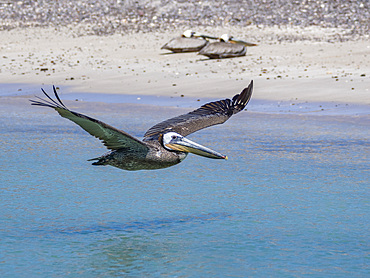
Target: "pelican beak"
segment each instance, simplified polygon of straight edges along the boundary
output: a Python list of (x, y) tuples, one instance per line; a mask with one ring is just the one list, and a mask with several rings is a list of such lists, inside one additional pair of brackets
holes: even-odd
[(215, 159), (228, 159), (227, 156), (221, 154), (208, 148), (203, 146), (183, 137), (180, 138), (172, 139), (170, 143), (166, 144), (166, 148), (167, 147), (173, 150), (189, 153), (191, 153), (202, 156)]
[(257, 44), (248, 42), (241, 40), (233, 38), (232, 39), (231, 37), (230, 42), (235, 43), (242, 44), (246, 46), (257, 46)]

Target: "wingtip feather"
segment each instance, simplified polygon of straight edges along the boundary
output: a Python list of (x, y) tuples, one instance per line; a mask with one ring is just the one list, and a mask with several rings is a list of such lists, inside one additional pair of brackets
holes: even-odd
[(244, 88), (241, 93), (234, 96), (233, 99), (233, 104), (237, 112), (236, 113), (244, 109), (245, 107), (248, 103), (250, 101), (253, 89), (253, 79), (248, 86), (249, 87)]
[(59, 97), (59, 96), (54, 85), (53, 86), (53, 91), (55, 96), (61, 105), (65, 108), (67, 108), (64, 104)]
[(45, 106), (50, 107), (55, 109), (60, 108), (58, 109), (63, 109), (68, 110), (68, 109), (61, 100), (57, 93), (56, 88), (53, 84), (53, 90), (56, 100), (49, 96), (49, 95), (42, 87), (41, 90), (46, 97), (48, 99), (44, 99), (40, 97), (36, 96), (35, 97), (40, 100), (29, 100), (31, 101), (31, 105)]

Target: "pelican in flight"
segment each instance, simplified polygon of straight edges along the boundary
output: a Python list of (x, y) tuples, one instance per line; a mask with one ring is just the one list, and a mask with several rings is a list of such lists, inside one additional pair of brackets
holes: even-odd
[(227, 34), (223, 34), (220, 38), (219, 42), (210, 43), (200, 50), (199, 54), (207, 56), (212, 59), (229, 58), (245, 56), (247, 50), (247, 46), (256, 46), (257, 44), (244, 41), (235, 38)]
[(161, 49), (166, 49), (171, 51), (175, 53), (186, 52), (197, 52), (207, 45), (210, 42), (206, 39), (217, 39), (217, 37), (214, 37), (198, 33), (194, 31), (190, 30), (186, 30), (182, 35), (181, 37), (175, 38), (171, 40), (163, 46), (162, 45)]
[(42, 89), (47, 99), (37, 97), (39, 100), (30, 100), (33, 105), (49, 107), (57, 111), (59, 115), (72, 121), (90, 134), (98, 138), (111, 151), (96, 158), (91, 159), (88, 161), (96, 161), (92, 165), (109, 165), (126, 170), (150, 170), (170, 167), (179, 163), (184, 160), (189, 153), (215, 159), (228, 159), (226, 156), (192, 141), (184, 137), (201, 129), (211, 126), (224, 123), (233, 115), (243, 110), (251, 98), (253, 87), (253, 80), (240, 94), (236, 94), (232, 99), (226, 99), (208, 103), (193, 111), (164, 121), (157, 124), (152, 127), (146, 132), (142, 141), (132, 136), (125, 132), (93, 118), (70, 110), (63, 104), (56, 91), (55, 87), (53, 87), (55, 99), (51, 97)]

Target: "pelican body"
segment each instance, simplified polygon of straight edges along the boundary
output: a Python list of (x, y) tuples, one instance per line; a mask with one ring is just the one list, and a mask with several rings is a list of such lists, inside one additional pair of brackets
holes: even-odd
[(175, 53), (188, 52), (198, 52), (210, 42), (206, 39), (216, 39), (218, 38), (198, 33), (191, 30), (188, 30), (183, 33), (181, 37), (175, 38), (171, 40), (163, 46), (162, 45), (161, 49), (166, 49), (171, 51)]
[(215, 159), (226, 159), (228, 157), (184, 137), (198, 130), (214, 125), (223, 123), (233, 115), (243, 110), (251, 98), (253, 87), (253, 80), (248, 87), (231, 99), (226, 99), (208, 103), (193, 111), (164, 121), (157, 124), (152, 127), (146, 132), (142, 141), (132, 136), (125, 132), (93, 118), (70, 110), (63, 104), (56, 91), (55, 87), (53, 87), (55, 99), (51, 98), (42, 88), (43, 92), (48, 99), (43, 99), (37, 96), (38, 100), (31, 100), (32, 105), (54, 108), (61, 116), (72, 121), (89, 133), (102, 141), (102, 142), (110, 151), (97, 158), (89, 159), (95, 161), (92, 165), (109, 165), (126, 170), (149, 170), (165, 168), (178, 164), (186, 158), (189, 152), (202, 156)]
[(204, 55), (212, 59), (231, 58), (236, 57), (245, 56), (247, 51), (247, 46), (256, 46), (256, 44), (247, 42), (237, 39), (236, 39), (231, 36), (225, 34), (220, 37), (220, 42), (210, 43), (206, 46), (200, 50), (199, 54)]

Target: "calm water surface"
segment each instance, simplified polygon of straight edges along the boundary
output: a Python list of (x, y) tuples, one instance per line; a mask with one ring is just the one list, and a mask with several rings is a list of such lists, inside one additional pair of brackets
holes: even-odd
[[(109, 167), (93, 167), (86, 160), (106, 152), (100, 142), (51, 110), (32, 107), (25, 101), (18, 105), (0, 105), (0, 188), (0, 277), (276, 277), (369, 277), (369, 164), (369, 117), (342, 116), (289, 115), (245, 112), (239, 114), (222, 126), (210, 128), (191, 135), (191, 139), (230, 156), (228, 161), (212, 160), (191, 155), (181, 164), (164, 170), (129, 172)], [(69, 102), (71, 107), (104, 121), (139, 137), (156, 122), (189, 110), (139, 106), (133, 110), (123, 105), (94, 107), (92, 103), (79, 106)]]

